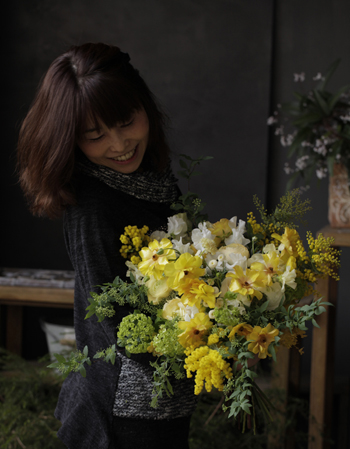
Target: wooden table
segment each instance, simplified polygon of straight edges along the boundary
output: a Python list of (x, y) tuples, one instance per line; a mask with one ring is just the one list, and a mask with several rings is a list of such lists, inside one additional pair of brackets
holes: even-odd
[[(6, 322), (6, 349), (16, 354), (21, 355), (22, 351), (23, 306), (38, 307), (63, 308), (68, 308), (73, 309), (74, 301), (74, 282), (66, 281), (58, 281), (53, 278), (50, 282), (50, 273), (67, 273), (72, 274), (72, 272), (54, 272), (46, 270), (25, 270), (26, 273), (33, 273), (38, 272), (46, 274), (46, 279), (41, 279), (38, 275), (36, 280), (34, 276), (27, 280), (22, 275), (22, 278), (13, 276), (8, 278), (8, 285), (5, 284), (6, 278), (1, 276), (2, 283), (0, 286), (0, 305), (7, 305), (5, 318)], [(6, 274), (12, 269), (4, 269), (3, 273)]]
[[(332, 303), (334, 307), (326, 306), (327, 311), (318, 316), (316, 320), (320, 328), (313, 327), (311, 365), (310, 392), (310, 408), (309, 435), (315, 439), (309, 442), (309, 449), (328, 449), (330, 446), (326, 438), (330, 436), (332, 417), (332, 411), (334, 371), (335, 334), (336, 322), (337, 282), (330, 278), (326, 278), (318, 282), (317, 289), (324, 301)], [(350, 247), (350, 229), (342, 228), (332, 228), (328, 226), (319, 231), (318, 234), (322, 233), (325, 238), (330, 237), (334, 238), (334, 247)]]

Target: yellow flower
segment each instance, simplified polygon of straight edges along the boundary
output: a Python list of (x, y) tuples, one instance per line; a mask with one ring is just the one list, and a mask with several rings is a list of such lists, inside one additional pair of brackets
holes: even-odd
[(260, 300), (262, 297), (262, 293), (257, 289), (264, 287), (267, 281), (266, 276), (263, 272), (254, 271), (249, 269), (247, 269), (245, 274), (240, 266), (235, 266), (235, 273), (228, 273), (227, 276), (232, 278), (229, 288), (230, 291), (242, 294), (244, 296), (250, 295), (252, 297), (256, 296)]
[(224, 257), (226, 262), (230, 263), (228, 264), (233, 264), (235, 261), (235, 255), (238, 254), (248, 259), (250, 255), (248, 249), (243, 245), (235, 243), (233, 243), (226, 246), (222, 246), (218, 251), (218, 255), (222, 254)]
[(295, 229), (291, 229), (285, 226), (285, 233), (281, 236), (275, 233), (271, 236), (281, 242), (280, 248), (281, 252), (281, 256), (286, 263), (290, 256), (298, 257), (298, 247), (297, 243), (300, 241), (300, 237), (298, 233)]
[(179, 314), (180, 311), (180, 307), (182, 303), (181, 298), (177, 297), (176, 297), (171, 300), (166, 302), (163, 307), (162, 317), (168, 320), (172, 320), (175, 316)]
[(171, 293), (172, 289), (168, 287), (166, 278), (157, 279), (153, 277), (151, 277), (145, 284), (148, 289), (147, 293), (148, 301), (151, 303), (155, 304), (159, 304), (160, 301), (165, 298)]
[(184, 321), (180, 321), (178, 324), (179, 328), (184, 331), (178, 336), (180, 344), (185, 348), (191, 345), (197, 344), (205, 344), (203, 340), (204, 336), (206, 335), (213, 325), (209, 318), (207, 314), (202, 312), (196, 314), (194, 318), (188, 322)]
[(252, 332), (246, 338), (248, 341), (251, 340), (253, 341), (248, 345), (248, 350), (254, 353), (254, 354), (258, 354), (258, 357), (264, 359), (268, 356), (271, 357), (271, 353), (268, 353), (268, 348), (271, 343), (274, 342), (275, 338), (279, 334), (279, 330), (274, 328), (270, 323), (264, 329), (259, 326), (255, 326)]
[(153, 276), (157, 279), (161, 279), (164, 271), (165, 266), (169, 263), (169, 258), (175, 257), (175, 251), (173, 250), (171, 240), (163, 238), (160, 242), (153, 240), (148, 246), (143, 248), (139, 253), (142, 259), (138, 266), (138, 268), (143, 275)]
[(211, 233), (212, 234), (223, 239), (231, 235), (232, 234), (232, 230), (230, 226), (229, 225), (229, 220), (225, 218), (221, 218), (223, 219), (209, 226), (208, 227)]
[(253, 327), (251, 325), (244, 323), (240, 323), (234, 327), (233, 328), (228, 336), (229, 340), (233, 340), (235, 337), (235, 335), (236, 333), (241, 336), (247, 337), (253, 331)]
[(283, 271), (281, 267), (282, 262), (278, 255), (276, 251), (270, 251), (269, 253), (261, 255), (263, 261), (261, 262), (258, 261), (251, 264), (250, 268), (255, 271), (261, 271), (265, 273), (267, 280), (267, 285), (272, 285), (272, 277), (275, 275), (280, 275)]
[(184, 253), (174, 262), (168, 264), (165, 268), (164, 273), (168, 278), (168, 283), (169, 287), (175, 289), (181, 281), (185, 278), (197, 278), (205, 274), (205, 268), (200, 268), (203, 262), (202, 258), (198, 256), (193, 256), (188, 253)]
[(208, 338), (208, 346), (213, 345), (219, 342), (219, 336), (216, 332), (216, 334), (211, 334)]
[(182, 302), (190, 306), (195, 306), (199, 309), (203, 308), (202, 301), (206, 303), (210, 308), (215, 308), (216, 298), (221, 292), (215, 293), (214, 287), (210, 286), (203, 281), (197, 278), (193, 279), (187, 277), (182, 279), (182, 280), (176, 289), (179, 295), (182, 295)]
[(196, 373), (195, 376), (195, 394), (198, 395), (202, 391), (204, 384), (207, 391), (210, 392), (213, 386), (222, 392), (223, 388), (223, 383), (225, 378), (230, 379), (232, 376), (232, 369), (229, 363), (224, 360), (218, 351), (208, 348), (208, 346), (202, 346), (194, 349), (192, 347), (185, 351), (187, 356), (184, 367), (186, 368), (188, 378), (192, 377), (192, 372)]

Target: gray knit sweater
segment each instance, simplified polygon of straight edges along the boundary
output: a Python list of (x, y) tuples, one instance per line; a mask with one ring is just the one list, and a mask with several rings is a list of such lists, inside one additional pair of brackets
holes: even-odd
[[(93, 355), (96, 351), (116, 343), (116, 326), (120, 323), (121, 319), (132, 311), (129, 307), (117, 307), (115, 316), (100, 323), (94, 317), (84, 320), (90, 291), (99, 291), (99, 285), (111, 281), (118, 275), (125, 278), (125, 261), (119, 254), (120, 243), (119, 238), (127, 225), (135, 225), (141, 227), (146, 224), (153, 231), (166, 224), (166, 218), (172, 214), (169, 203), (153, 202), (137, 198), (110, 186), (96, 178), (81, 173), (76, 176), (74, 184), (78, 205), (69, 207), (65, 213), (64, 226), (66, 245), (76, 274), (74, 320), (78, 349), (82, 350), (86, 344), (89, 348), (89, 354)], [(142, 418), (147, 419), (170, 419), (189, 415), (194, 411), (196, 400), (193, 394), (193, 382), (189, 380), (175, 385), (175, 395), (172, 401), (167, 399), (155, 410), (149, 408), (151, 372), (149, 362), (152, 356), (148, 354), (132, 355), (132, 361), (128, 360), (121, 354), (114, 365), (94, 360), (91, 367), (87, 367), (87, 375), (85, 379), (78, 373), (71, 373), (63, 384), (55, 414), (63, 424), (58, 433), (61, 440), (71, 449), (90, 448), (107, 449), (110, 441), (113, 416)]]

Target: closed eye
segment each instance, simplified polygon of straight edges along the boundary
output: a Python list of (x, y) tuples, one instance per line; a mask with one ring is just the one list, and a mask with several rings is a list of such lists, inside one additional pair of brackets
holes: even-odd
[(135, 119), (135, 116), (132, 120), (126, 123), (124, 123), (120, 125), (118, 125), (122, 128), (128, 127), (128, 126), (132, 125)]
[(92, 138), (87, 139), (90, 141), (95, 141), (93, 142), (101, 140), (104, 136), (103, 133), (102, 135), (98, 136), (100, 137)]

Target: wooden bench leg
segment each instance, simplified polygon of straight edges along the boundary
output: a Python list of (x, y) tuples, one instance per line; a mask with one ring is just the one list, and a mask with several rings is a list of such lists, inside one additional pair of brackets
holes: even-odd
[(13, 306), (7, 305), (6, 340), (6, 349), (17, 355), (22, 356), (22, 337), (23, 315), (23, 306)]

